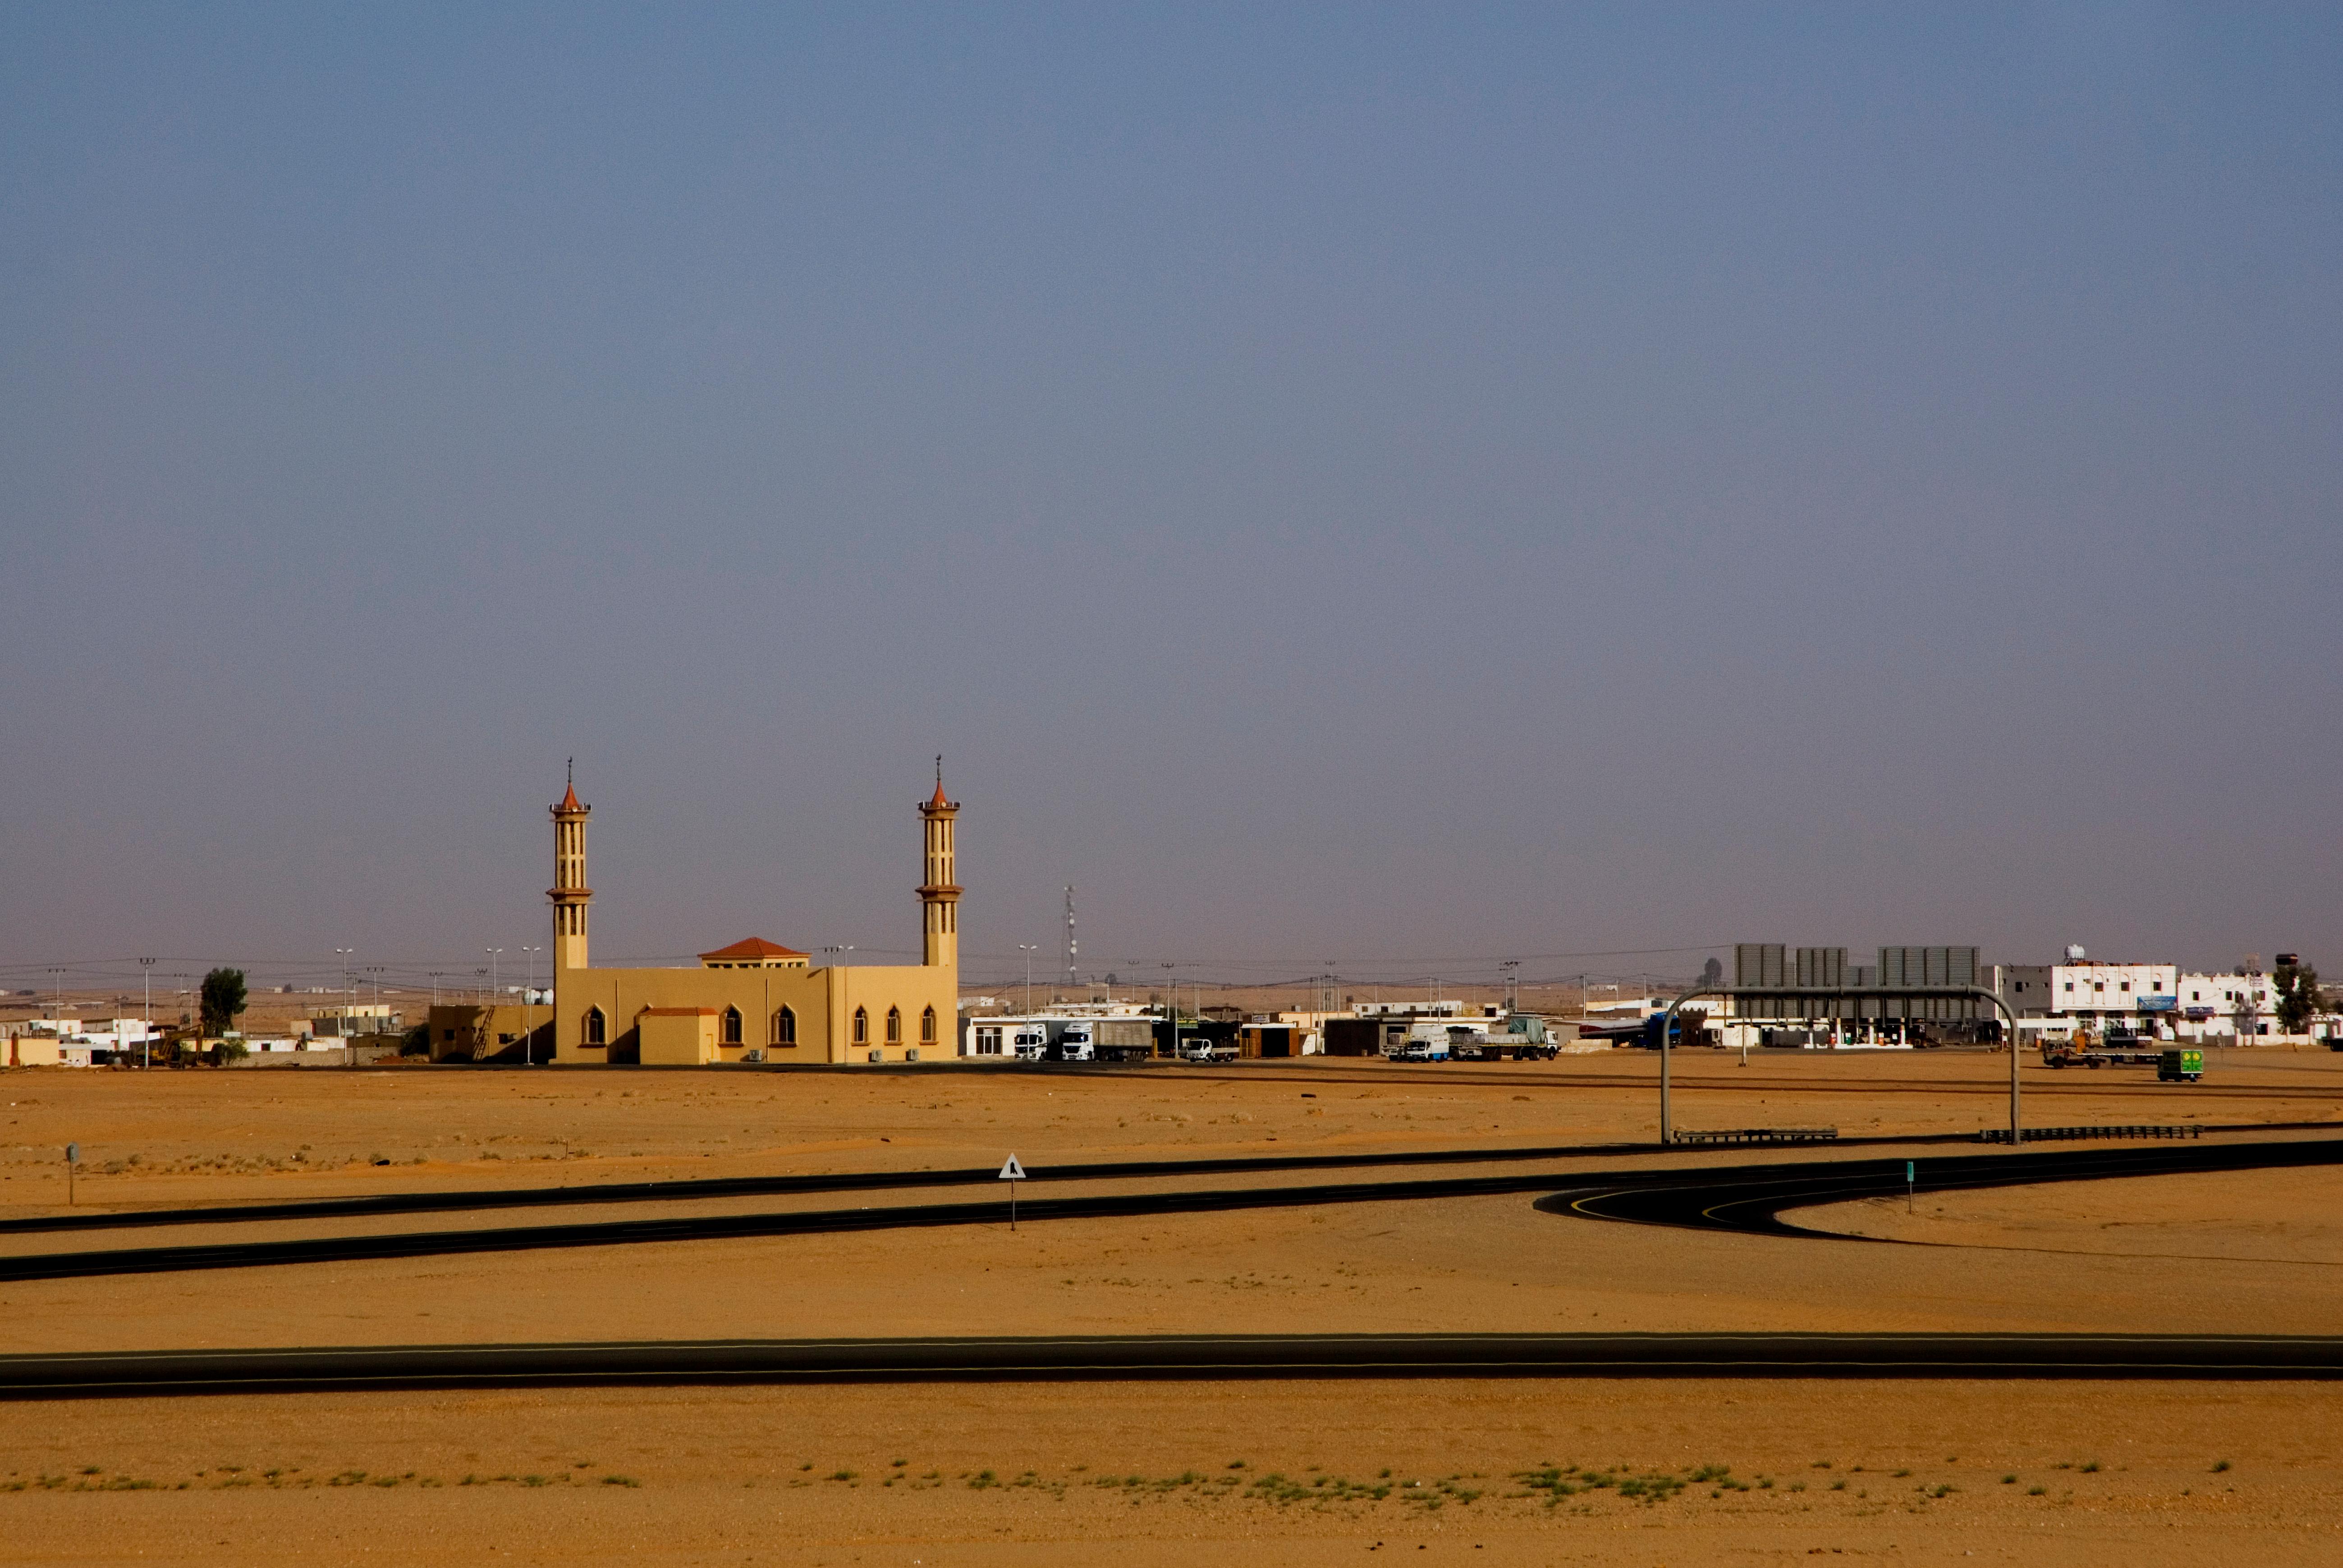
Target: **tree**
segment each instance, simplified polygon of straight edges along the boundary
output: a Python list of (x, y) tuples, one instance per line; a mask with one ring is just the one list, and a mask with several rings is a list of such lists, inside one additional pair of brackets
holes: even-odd
[(2307, 964), (2280, 964), (2272, 975), (2277, 995), (2276, 1011), (2282, 1033), (2299, 1034), (2308, 1032), (2310, 1020), (2320, 1006), (2319, 982), (2316, 969)]
[(220, 967), (210, 971), (204, 978), (200, 992), (200, 1004), (204, 1032), (207, 1035), (222, 1035), (234, 1027), (236, 1019), (246, 1009), (246, 977), (240, 970)]
[(1704, 990), (1718, 987), (1723, 981), (1723, 966), (1718, 959), (1712, 957), (1705, 961), (1700, 976), (1700, 985)]

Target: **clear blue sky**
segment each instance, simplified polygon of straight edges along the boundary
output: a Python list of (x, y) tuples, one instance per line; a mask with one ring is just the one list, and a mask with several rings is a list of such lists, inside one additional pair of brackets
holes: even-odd
[(2343, 968), (2338, 833), (2343, 12), (2332, 6), (509, 7), (23, 5), (0, 11), (0, 967), (148, 952), (325, 964), (339, 945), (403, 961), (538, 941), (564, 758), (593, 806), (598, 957), (679, 954), (755, 932), (796, 945), (916, 946), (917, 818), (936, 751), (961, 800), (966, 945), (980, 973), (1059, 941), (1058, 888), (1081, 885), (1086, 966), (1410, 972), (1642, 967), (1567, 955), (1735, 941), (1981, 942), (1993, 959), (2041, 960), (2063, 944), (2200, 964), (2290, 948)]

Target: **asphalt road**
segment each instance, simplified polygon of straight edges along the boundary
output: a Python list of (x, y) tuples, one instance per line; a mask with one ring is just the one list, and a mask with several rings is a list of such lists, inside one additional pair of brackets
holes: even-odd
[[(1848, 1241), (1871, 1240), (1801, 1227), (1779, 1218), (1786, 1210), (1906, 1192), (1906, 1160), (1810, 1161), (1696, 1173), (1665, 1184), (1629, 1181), (1602, 1191), (1557, 1192), (1539, 1201), (1541, 1211), (1615, 1221)], [(2073, 1181), (2343, 1163), (2343, 1140), (2085, 1148), (2058, 1153), (1971, 1154), (1913, 1160), (1912, 1190), (1921, 1193)]]
[[(931, 1189), (985, 1184), (996, 1179), (994, 1167), (934, 1171), (860, 1172), (388, 1193), (349, 1198), (296, 1200), (275, 1203), (80, 1211), (0, 1220), (0, 1235), (548, 1207), (682, 1201), (727, 1198)], [(1507, 1163), (1666, 1152), (1666, 1146), (1639, 1142), (1332, 1155), (1275, 1155), (1176, 1160), (1042, 1164), (1028, 1170), (1036, 1183), (1101, 1180), (1161, 1180), (1199, 1175)], [(1844, 1137), (1816, 1147), (1848, 1148), (1976, 1145), (1975, 1133)], [(2332, 1122), (2203, 1124), (2203, 1133), (2247, 1133), (2333, 1129)]]
[[(997, 1166), (955, 1170), (836, 1173), (393, 1193), (352, 1198), (297, 1200), (276, 1203), (83, 1212), (0, 1220), (0, 1234), (578, 1205), (593, 1205), (847, 1191), (900, 1191), (988, 1184), (997, 1179)], [(1518, 1162), (1664, 1152), (1656, 1143), (1614, 1143), (1333, 1155), (1266, 1156), (1044, 1164), (1028, 1168), (1032, 1181), (1159, 1180), (1201, 1175)], [(1841, 1139), (1825, 1146), (1975, 1144), (1974, 1134), (1932, 1134), (1915, 1137)]]
[[(1564, 1176), (1549, 1171), (1427, 1180), (1021, 1199), (1020, 1221), (1163, 1215), (1539, 1192), (1541, 1210), (1598, 1219), (1810, 1238), (1831, 1234), (1802, 1230), (1776, 1218), (1785, 1208), (1905, 1191), (1905, 1160), (1813, 1161)], [(59, 1252), (0, 1258), (0, 1282), (675, 1241), (706, 1241), (1006, 1222), (1006, 1195), (981, 1201), (761, 1214), (727, 1214)], [(1966, 1154), (1917, 1161), (1919, 1189), (1935, 1191), (2060, 1181), (2323, 1164), (2343, 1161), (2343, 1141), (2318, 1140)]]
[(2335, 1379), (2343, 1376), (2343, 1336), (1669, 1333), (1664, 1334), (1440, 1334), (1151, 1336), (589, 1342), (0, 1356), (0, 1398), (22, 1400), (395, 1389), (810, 1382), (1476, 1377)]

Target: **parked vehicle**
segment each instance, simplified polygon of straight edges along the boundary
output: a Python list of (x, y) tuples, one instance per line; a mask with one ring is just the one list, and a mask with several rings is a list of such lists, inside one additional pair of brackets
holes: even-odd
[(1407, 1040), (1401, 1046), (1394, 1059), (1403, 1061), (1428, 1061), (1447, 1060), (1449, 1055), (1449, 1043), (1444, 1038), (1432, 1039), (1419, 1037)]
[(1042, 1053), (1042, 1060), (1061, 1061), (1089, 1061), (1094, 1059), (1093, 1032), (1087, 1022), (1080, 1022), (1067, 1025), (1056, 1040), (1046, 1046)]
[(1192, 1062), (1221, 1062), (1235, 1060), (1237, 1054), (1235, 1046), (1217, 1044), (1205, 1036), (1188, 1036), (1182, 1039), (1180, 1049), (1180, 1060)]
[(1041, 1060), (1047, 1045), (1047, 1032), (1037, 1026), (1020, 1029), (1011, 1040), (1011, 1052), (1017, 1059), (1023, 1060)]
[(2201, 1050), (2165, 1050), (2159, 1056), (2157, 1076), (2159, 1081), (2182, 1081), (2192, 1083), (2198, 1081), (2203, 1070), (2203, 1054)]
[(2145, 1047), (2136, 1044), (2136, 1037), (2113, 1037), (2103, 1046), (2093, 1046), (2086, 1034), (2077, 1040), (2045, 1040), (2040, 1050), (2045, 1064), (2054, 1068), (2082, 1066), (2096, 1069), (2110, 1066), (2160, 1066), (2167, 1052), (2150, 1046)]

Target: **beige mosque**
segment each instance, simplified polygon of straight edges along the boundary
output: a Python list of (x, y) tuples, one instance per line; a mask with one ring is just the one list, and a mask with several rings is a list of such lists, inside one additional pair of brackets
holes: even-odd
[(922, 962), (917, 966), (814, 965), (809, 954), (753, 936), (699, 955), (699, 968), (594, 968), (589, 963), (589, 912), (593, 895), (586, 880), (586, 834), (590, 808), (578, 802), (573, 782), (551, 813), (555, 830), (554, 939), (554, 1060), (558, 1062), (692, 1065), (733, 1062), (860, 1064), (949, 1060), (956, 1054), (958, 967), (954, 824), (959, 806), (944, 795), (940, 759), (935, 793), (919, 807), (924, 834), (924, 877), (917, 890), (922, 915)]

